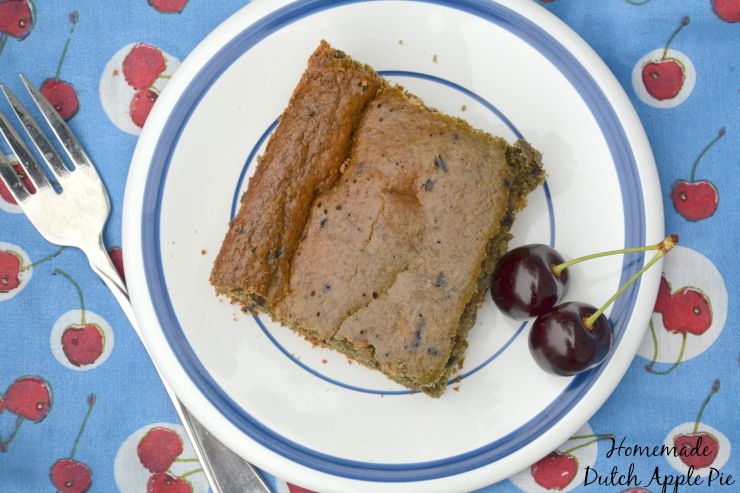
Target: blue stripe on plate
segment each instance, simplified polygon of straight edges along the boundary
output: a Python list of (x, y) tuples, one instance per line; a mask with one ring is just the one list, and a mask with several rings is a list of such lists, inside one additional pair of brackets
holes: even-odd
[[(193, 110), (214, 81), (238, 58), (268, 35), (305, 17), (329, 9), (373, 0), (299, 0), (277, 10), (257, 21), (227, 43), (195, 76), (183, 93), (164, 126), (154, 152), (144, 192), (142, 220), (142, 252), (152, 303), (165, 336), (183, 368), (200, 391), (227, 420), (257, 442), (289, 460), (321, 472), (360, 480), (386, 482), (419, 481), (455, 475), (490, 464), (527, 445), (560, 421), (583, 397), (596, 381), (608, 362), (591, 371), (577, 376), (558, 398), (525, 425), (498, 440), (468, 452), (438, 460), (416, 463), (390, 464), (353, 461), (312, 450), (276, 433), (258, 421), (229, 397), (218, 385), (197, 358), (182, 331), (169, 298), (162, 269), (159, 228), (162, 194), (172, 153)], [(624, 209), (625, 247), (645, 244), (645, 206), (636, 163), (623, 128), (607, 98), (587, 71), (554, 37), (521, 15), (493, 1), (481, 0), (411, 0), (452, 8), (483, 19), (511, 32), (540, 52), (567, 78), (589, 107), (606, 140), (616, 168)], [(614, 304), (611, 317), (616, 345), (620, 342), (632, 313), (638, 290), (637, 283)], [(639, 254), (624, 259), (621, 283), (637, 272), (643, 257)]]

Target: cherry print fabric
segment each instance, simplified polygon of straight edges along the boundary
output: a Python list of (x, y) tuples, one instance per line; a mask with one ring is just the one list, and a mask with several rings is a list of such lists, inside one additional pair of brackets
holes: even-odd
[[(663, 474), (685, 474), (690, 466), (704, 476), (713, 468), (724, 474), (740, 475), (737, 444), (740, 349), (739, 313), (740, 266), (735, 245), (740, 241), (740, 164), (740, 76), (740, 0), (540, 0), (543, 5), (577, 31), (607, 63), (631, 99), (645, 127), (657, 161), (665, 205), (666, 231), (680, 234), (681, 244), (667, 256), (654, 313), (642, 344), (626, 376), (604, 407), (570, 440), (508, 480), (481, 490), (487, 493), (562, 491), (628, 491), (626, 487), (583, 486), (586, 466), (606, 475), (614, 466), (626, 473), (631, 463), (644, 485), (658, 466)], [(43, 491), (205, 492), (209, 489), (193, 451), (145, 353), (107, 289), (90, 270), (81, 253), (46, 243), (25, 219), (4, 187), (0, 187), (0, 492), (19, 493)], [(126, 177), (136, 138), (159, 94), (180, 63), (206, 34), (247, 2), (243, 0), (132, 0), (123, 5), (93, 0), (0, 0), (0, 81), (19, 94), (24, 93), (15, 73), (24, 72), (67, 120), (95, 162), (111, 196), (112, 212), (104, 237), (121, 272), (121, 210)], [(700, 439), (710, 452), (702, 458), (606, 456), (613, 440), (628, 445), (693, 447)], [(308, 491), (264, 473), (275, 493)], [(643, 491), (662, 491), (655, 483)], [(9, 113), (3, 100), (0, 111)], [(0, 152), (10, 153), (0, 142)]]

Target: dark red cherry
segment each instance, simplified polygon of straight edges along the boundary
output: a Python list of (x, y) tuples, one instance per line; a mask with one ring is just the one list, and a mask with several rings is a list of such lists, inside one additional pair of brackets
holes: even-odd
[(564, 376), (571, 376), (594, 367), (602, 362), (610, 351), (612, 340), (611, 326), (603, 313), (631, 285), (646, 271), (659, 260), (678, 243), (678, 236), (673, 234), (656, 244), (643, 247), (632, 248), (580, 257), (569, 262), (552, 267), (553, 274), (562, 273), (569, 265), (593, 258), (623, 253), (652, 250), (658, 250), (655, 256), (617, 290), (617, 292), (598, 309), (585, 303), (571, 302), (560, 304), (536, 318), (530, 331), (529, 348), (537, 364), (547, 371)]
[(531, 329), (529, 340), (529, 348), (540, 367), (549, 372), (565, 376), (571, 376), (594, 367), (601, 363), (609, 352), (612, 342), (612, 332), (607, 318), (602, 314), (595, 319), (590, 328), (588, 319), (597, 312), (597, 308), (587, 304), (576, 302), (567, 302), (555, 307), (548, 313), (538, 316)]
[(565, 263), (563, 257), (551, 247), (543, 244), (530, 244), (513, 249), (500, 259), (491, 277), (491, 292), (493, 300), (501, 311), (514, 319), (523, 320), (543, 314), (554, 307), (567, 291), (569, 278), (568, 271), (564, 270), (557, 276), (551, 267)]

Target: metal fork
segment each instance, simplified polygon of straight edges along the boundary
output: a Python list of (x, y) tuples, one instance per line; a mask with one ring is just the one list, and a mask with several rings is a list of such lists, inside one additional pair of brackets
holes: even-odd
[[(92, 269), (111, 290), (151, 358), (151, 354), (136, 322), (126, 287), (111, 261), (104, 246), (102, 234), (110, 209), (108, 194), (94, 166), (77, 139), (53, 107), (21, 73), (22, 81), (75, 168), (69, 169), (31, 115), (5, 85), (0, 86), (17, 117), (63, 191), (58, 193), (23, 141), (4, 115), (0, 112), (0, 132), (36, 189), (34, 194), (28, 191), (8, 160), (0, 152), (0, 176), (22, 210), (41, 235), (50, 242), (63, 246), (77, 247), (85, 253)], [(203, 468), (204, 473), (214, 493), (251, 492), (270, 492), (269, 488), (252, 466), (215, 440), (185, 408), (154, 364), (166, 391), (171, 399)], [(219, 475), (214, 474), (214, 468), (218, 468)]]

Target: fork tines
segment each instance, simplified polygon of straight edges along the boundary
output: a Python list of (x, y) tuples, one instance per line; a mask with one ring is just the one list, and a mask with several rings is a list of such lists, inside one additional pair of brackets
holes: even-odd
[[(0, 84), (1, 89), (17, 117), (44, 161), (57, 180), (61, 182), (71, 172), (52, 144), (31, 115), (7, 86)], [(54, 108), (22, 73), (20, 77), (25, 87), (75, 167), (91, 166), (90, 160), (74, 135), (65, 122)], [(51, 184), (43, 169), (39, 166), (33, 155), (5, 116), (0, 111), (0, 133), (10, 148), (36, 189), (36, 193), (51, 190)], [(26, 188), (10, 162), (0, 152), (0, 176), (16, 200), (20, 204), (27, 199), (30, 193)]]

